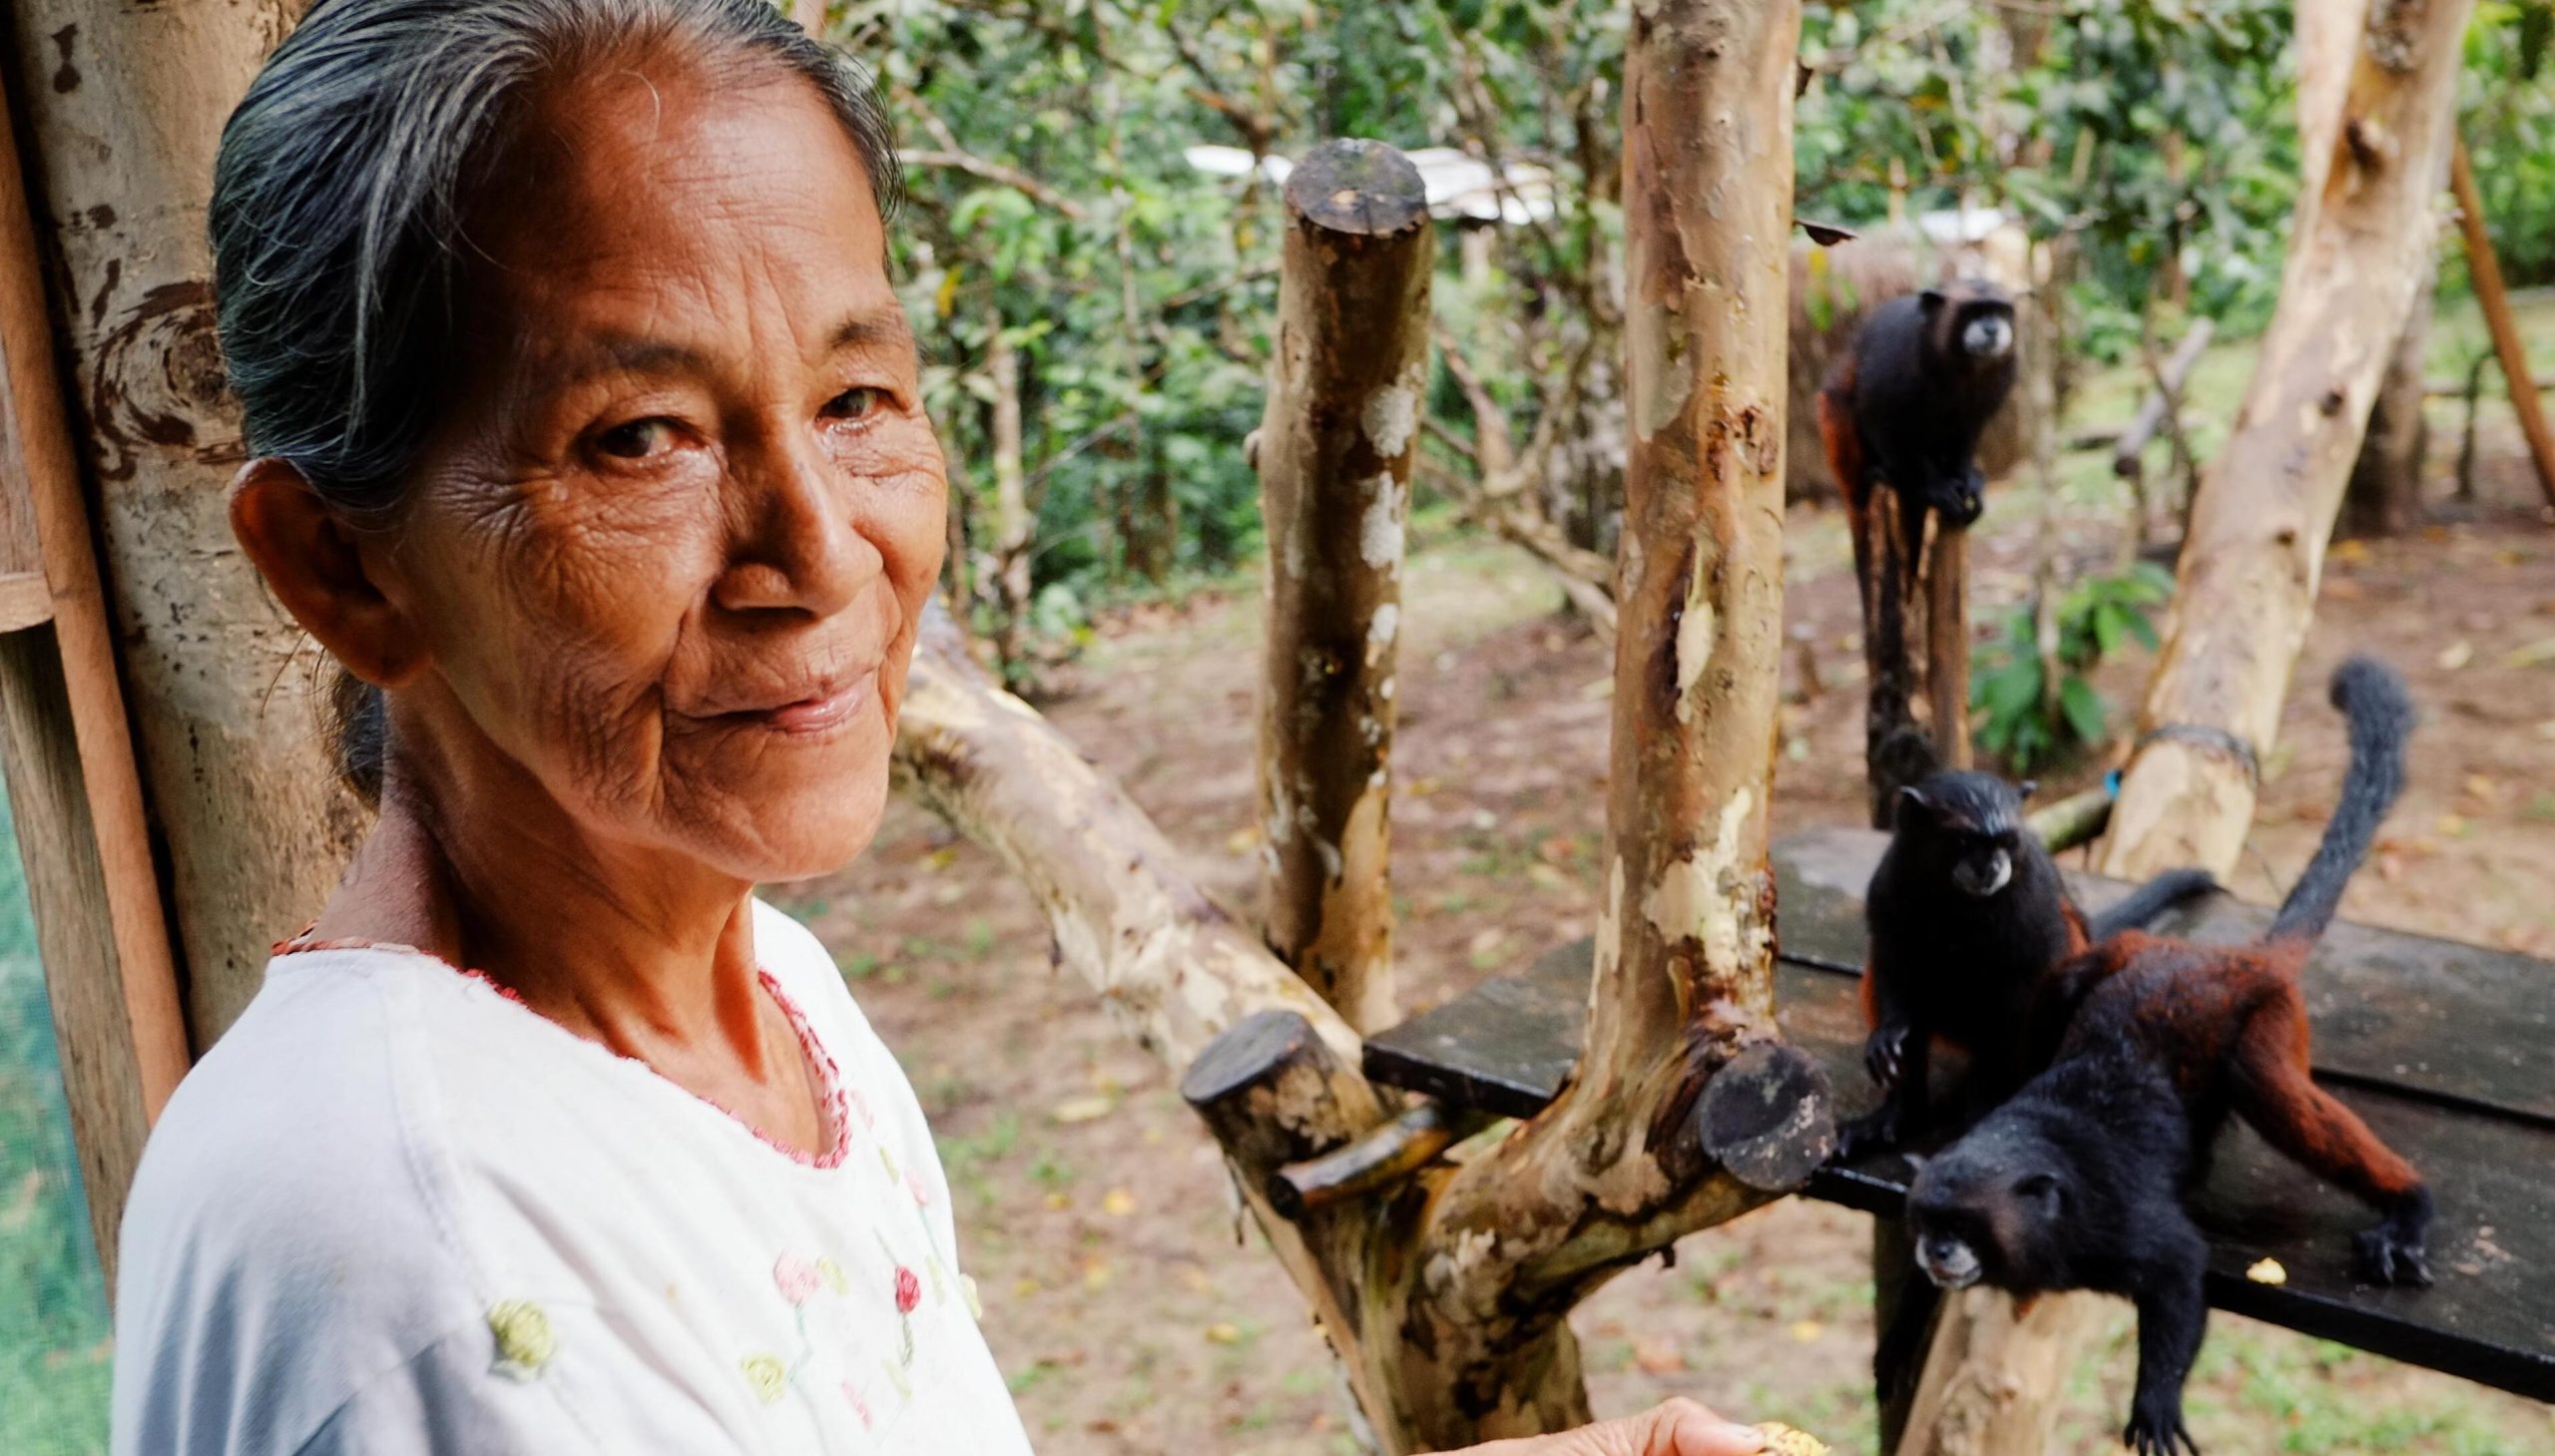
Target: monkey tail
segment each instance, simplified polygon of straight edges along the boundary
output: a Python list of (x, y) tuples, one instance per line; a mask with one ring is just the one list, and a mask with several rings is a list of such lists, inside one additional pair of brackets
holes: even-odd
[(2318, 848), (2278, 912), (2268, 939), (2318, 940), (2332, 918), (2345, 885), (2368, 851), (2376, 830), (2402, 789), (2405, 771), (2405, 740), (2417, 719), (2404, 683), (2394, 671), (2374, 658), (2354, 655), (2337, 669), (2330, 682), (2329, 701), (2347, 717), (2350, 755), (2340, 794)]
[(2145, 928), (2154, 918), (2183, 901), (2220, 888), (2214, 876), (2206, 869), (2190, 867), (2162, 872), (2087, 922), (2088, 944), (2099, 944), (2124, 930)]

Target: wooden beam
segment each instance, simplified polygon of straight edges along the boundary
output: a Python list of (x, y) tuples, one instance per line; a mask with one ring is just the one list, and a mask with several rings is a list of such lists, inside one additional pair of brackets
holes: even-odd
[(147, 1131), (189, 1066), (189, 1047), (104, 597), (54, 356), (37, 245), (4, 96), (0, 98), (0, 495), (21, 503), (32, 525), (42, 572), (0, 579), (0, 627), (16, 629), (0, 639), (0, 740), (54, 1014), (72, 1122), (103, 1265), (112, 1285), (116, 1231)]
[(2551, 429), (2527, 360), (2492, 244), (2463, 137), (2453, 143), (2451, 174), (2471, 280), (2507, 382), (2509, 398), (2526, 439), (2542, 490), (2555, 505), (2555, 429)]

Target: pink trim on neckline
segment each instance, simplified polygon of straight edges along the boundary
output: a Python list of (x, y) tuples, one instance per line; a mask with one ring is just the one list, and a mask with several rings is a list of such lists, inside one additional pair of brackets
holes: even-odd
[(682, 1087), (643, 1059), (624, 1055), (601, 1043), (579, 1035), (531, 1008), (517, 992), (479, 969), (462, 967), (412, 945), (355, 938), (310, 939), (315, 922), (295, 937), (272, 944), (273, 957), (333, 951), (371, 951), (405, 955), (432, 962), (465, 979), (483, 985), (508, 1002), (578, 1042), (633, 1065), (687, 1097), (721, 1114), (755, 1139), (795, 1164), (818, 1170), (838, 1169), (849, 1153), (851, 1134), (847, 1091), (834, 1058), (823, 1046), (800, 1007), (768, 970), (758, 966), (759, 983), (782, 1013), (798, 1042), (803, 1065), (815, 1081), (825, 1149), (814, 1156), (777, 1140), (716, 1100)]

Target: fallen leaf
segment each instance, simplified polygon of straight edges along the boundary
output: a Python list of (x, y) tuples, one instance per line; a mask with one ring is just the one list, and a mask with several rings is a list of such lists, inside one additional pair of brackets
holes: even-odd
[(2363, 599), (2367, 593), (2358, 579), (2344, 576), (2334, 576), (2324, 579), (2321, 588), (2322, 593), (2328, 600), (2355, 601)]
[(2499, 793), (2498, 784), (2491, 777), (2481, 774), (2468, 774), (2462, 785), (2467, 794), (2490, 802), (2498, 799)]
[(1110, 1190), (1104, 1197), (1103, 1204), (1104, 1212), (1114, 1216), (1125, 1216), (1133, 1213), (1137, 1208), (1136, 1200), (1130, 1191), (1122, 1188)]
[(1823, 1326), (1817, 1320), (1801, 1319), (1793, 1322), (1790, 1327), (1791, 1337), (1797, 1342), (1806, 1343), (1815, 1341), (1823, 1331)]
[(2555, 662), (2555, 636), (2538, 640), (2514, 650), (2504, 658), (2504, 666), (2511, 668), (2526, 668), (2542, 666)]
[(1109, 1115), (1116, 1106), (1114, 1099), (1104, 1093), (1067, 1099), (1054, 1105), (1050, 1113), (1051, 1119), (1058, 1124), (1071, 1125), (1092, 1122)]
[(1255, 828), (1247, 827), (1235, 831), (1226, 839), (1226, 848), (1229, 853), (1238, 854), (1247, 854), (1258, 845), (1260, 836)]
[(2287, 1282), (2286, 1268), (2275, 1258), (2266, 1257), (2248, 1267), (2245, 1276), (2254, 1282), (2272, 1285), (2281, 1285)]
[(1047, 1208), (1051, 1211), (1061, 1212), (1070, 1208), (1072, 1201), (1070, 1196), (1061, 1192), (1047, 1194), (1045, 1202)]
[(1637, 1339), (1634, 1343), (1634, 1359), (1637, 1367), (1649, 1375), (1664, 1375), (1683, 1371), (1688, 1368), (1688, 1362), (1682, 1350), (1671, 1340), (1654, 1338), (1650, 1339)]
[(1240, 1342), (1241, 1332), (1237, 1325), (1229, 1322), (1218, 1322), (1207, 1327), (1204, 1332), (1205, 1336), (1210, 1342), (1222, 1345), (1232, 1345)]
[(1024, 1276), (1015, 1281), (1013, 1292), (1016, 1299), (1026, 1299), (1036, 1294), (1040, 1287), (1035, 1279)]
[(2328, 554), (2328, 560), (2346, 563), (2358, 563), (2367, 560), (2369, 552), (2365, 544), (2358, 540), (2347, 540), (2333, 545)]
[(2441, 671), (2455, 671), (2467, 666), (2474, 656), (2474, 649), (2469, 641), (2461, 639), (2442, 651), (2438, 656), (2436, 664)]
[(1084, 1263), (1082, 1272), (1084, 1285), (1090, 1290), (1098, 1290), (1107, 1286), (1112, 1277), (1112, 1267), (1106, 1259), (1094, 1257)]

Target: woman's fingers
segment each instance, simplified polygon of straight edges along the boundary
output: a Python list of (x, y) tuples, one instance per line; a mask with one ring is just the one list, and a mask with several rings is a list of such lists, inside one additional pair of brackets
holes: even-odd
[(1676, 1398), (1633, 1420), (1651, 1423), (1644, 1443), (1628, 1448), (1638, 1456), (1750, 1456), (1765, 1449), (1766, 1437), (1755, 1428), (1730, 1421), (1692, 1399)]
[(1468, 1449), (1452, 1456), (1751, 1456), (1765, 1449), (1766, 1438), (1754, 1428), (1730, 1422), (1696, 1401), (1678, 1397), (1637, 1416), (1593, 1424), (1561, 1434), (1497, 1442)]

